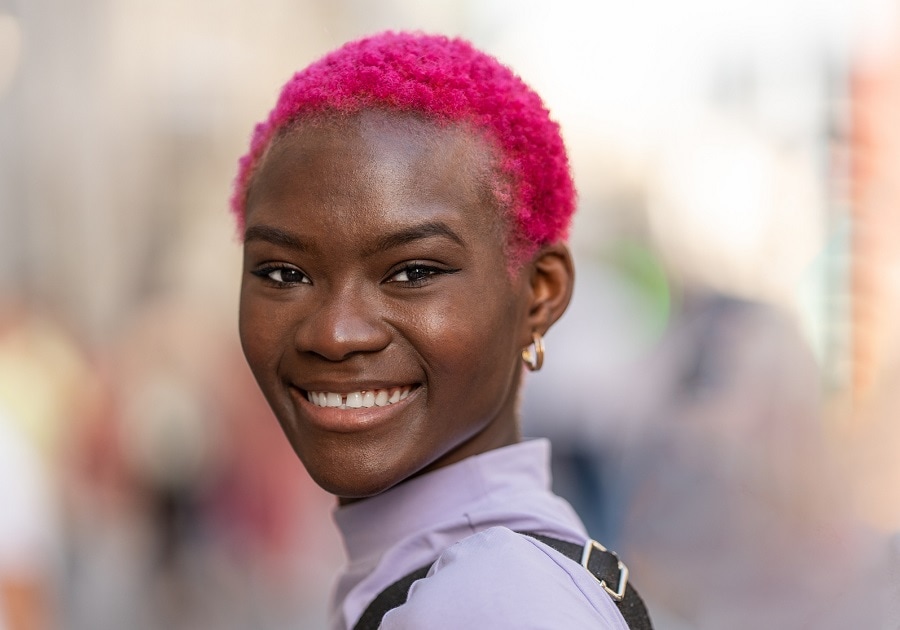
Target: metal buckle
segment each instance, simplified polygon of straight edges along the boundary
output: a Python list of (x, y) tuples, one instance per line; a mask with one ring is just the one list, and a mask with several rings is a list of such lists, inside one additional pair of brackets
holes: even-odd
[(620, 560), (615, 552), (610, 551), (601, 544), (593, 539), (589, 539), (584, 545), (581, 562), (582, 566), (586, 569), (593, 575), (588, 566), (591, 554), (595, 548), (613, 555), (617, 559), (619, 574), (619, 578), (617, 590), (613, 590), (607, 585), (605, 581), (595, 577), (598, 581), (603, 589), (612, 597), (615, 602), (621, 602), (624, 597), (628, 579), (629, 572), (625, 564)]

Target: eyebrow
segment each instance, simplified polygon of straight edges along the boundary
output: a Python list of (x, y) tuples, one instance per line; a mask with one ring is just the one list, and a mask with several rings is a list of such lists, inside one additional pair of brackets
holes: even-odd
[[(362, 251), (366, 257), (419, 240), (438, 236), (447, 238), (464, 247), (464, 240), (445, 223), (438, 221), (433, 221), (412, 226), (384, 236), (378, 239), (371, 245)], [(276, 227), (264, 225), (256, 225), (247, 228), (244, 235), (244, 242), (263, 241), (277, 245), (301, 251), (306, 251), (310, 249), (309, 245), (295, 235)]]
[(438, 236), (448, 238), (461, 246), (465, 245), (463, 239), (446, 224), (439, 221), (433, 221), (420, 224), (383, 236), (364, 250), (363, 255), (368, 256), (402, 246), (418, 240)]
[(244, 242), (247, 243), (252, 241), (259, 240), (278, 245), (298, 250), (305, 251), (309, 249), (306, 243), (294, 235), (288, 232), (275, 227), (263, 225), (252, 226), (247, 228), (244, 235)]

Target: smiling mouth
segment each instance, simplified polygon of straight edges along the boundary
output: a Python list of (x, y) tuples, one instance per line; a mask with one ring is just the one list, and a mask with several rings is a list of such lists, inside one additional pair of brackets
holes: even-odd
[(344, 409), (351, 409), (389, 406), (407, 398), (416, 387), (414, 384), (401, 387), (395, 387), (387, 389), (363, 390), (344, 394), (332, 392), (322, 392), (306, 391), (306, 397), (309, 402), (319, 407), (324, 407)]

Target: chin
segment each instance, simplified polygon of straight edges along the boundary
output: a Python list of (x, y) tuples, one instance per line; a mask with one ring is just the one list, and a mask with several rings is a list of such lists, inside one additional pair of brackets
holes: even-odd
[(373, 457), (360, 454), (353, 455), (345, 450), (342, 457), (308, 458), (298, 451), (301, 460), (313, 481), (327, 492), (343, 500), (357, 500), (377, 495), (404, 481), (415, 474), (415, 470), (411, 470), (406, 466), (401, 466), (399, 461), (381, 461), (373, 462)]
[(382, 479), (371, 476), (358, 476), (344, 474), (337, 478), (326, 475), (317, 475), (310, 472), (311, 476), (316, 483), (327, 492), (337, 497), (342, 502), (350, 502), (375, 496), (390, 489), (405, 479)]

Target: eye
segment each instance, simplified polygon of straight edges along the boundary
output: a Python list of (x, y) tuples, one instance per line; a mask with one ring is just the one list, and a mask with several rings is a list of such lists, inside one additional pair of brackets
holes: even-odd
[(269, 265), (256, 270), (252, 271), (253, 275), (268, 281), (277, 286), (287, 286), (299, 284), (311, 284), (309, 278), (300, 270), (290, 266), (280, 265)]
[(457, 270), (449, 270), (433, 266), (420, 263), (410, 263), (405, 266), (388, 278), (388, 282), (399, 283), (414, 287), (424, 285), (435, 276), (453, 273)]

